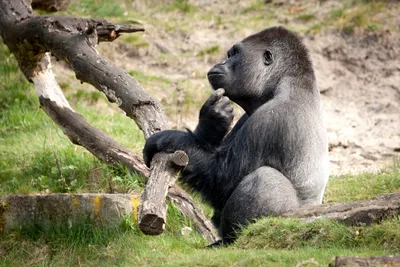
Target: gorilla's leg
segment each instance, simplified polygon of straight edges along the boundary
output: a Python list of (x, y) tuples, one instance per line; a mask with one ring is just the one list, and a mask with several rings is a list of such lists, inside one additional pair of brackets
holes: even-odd
[(236, 239), (236, 235), (235, 231), (239, 229), (238, 225), (246, 225), (253, 219), (269, 215), (277, 215), (290, 210), (296, 209), (299, 205), (296, 192), (291, 183), (282, 173), (271, 167), (260, 167), (260, 168), (246, 176), (231, 195), (221, 213), (220, 228), (223, 243), (228, 244), (232, 242)]

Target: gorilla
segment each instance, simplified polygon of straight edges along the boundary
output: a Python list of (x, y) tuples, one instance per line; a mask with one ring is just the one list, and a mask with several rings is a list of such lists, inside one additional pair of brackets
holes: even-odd
[[(214, 209), (213, 222), (218, 229), (222, 239), (213, 245), (229, 244), (235, 240), (240, 227), (262, 216), (278, 215), (307, 204), (321, 204), (328, 177), (328, 146), (319, 93), (312, 65), (306, 48), (296, 34), (282, 27), (272, 27), (248, 37), (233, 46), (227, 53), (227, 58), (213, 67), (207, 74), (209, 82), (215, 90), (201, 108), (197, 128), (193, 131), (185, 131), (169, 130), (156, 133), (147, 140), (143, 151), (145, 162), (149, 167), (154, 153), (182, 150), (189, 155), (189, 163), (182, 171), (180, 180), (202, 196)], [(229, 132), (233, 117), (232, 100), (244, 109), (245, 113)]]

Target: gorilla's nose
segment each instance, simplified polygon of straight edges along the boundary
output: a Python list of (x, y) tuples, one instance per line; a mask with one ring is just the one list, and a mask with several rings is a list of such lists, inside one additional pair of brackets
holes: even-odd
[(218, 65), (217, 65), (210, 69), (208, 73), (207, 72), (207, 77), (209, 77), (215, 75), (223, 75), (225, 72), (222, 67), (221, 68), (219, 63)]

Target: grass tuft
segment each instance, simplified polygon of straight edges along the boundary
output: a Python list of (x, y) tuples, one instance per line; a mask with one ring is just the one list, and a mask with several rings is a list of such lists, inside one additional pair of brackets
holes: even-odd
[(237, 246), (241, 248), (276, 249), (329, 248), (345, 248), (349, 249), (360, 248), (378, 249), (382, 248), (389, 253), (399, 253), (400, 249), (400, 233), (399, 229), (400, 217), (388, 219), (382, 223), (371, 226), (363, 226), (355, 227), (347, 226), (336, 221), (325, 219), (321, 219), (310, 222), (304, 222), (298, 219), (292, 218), (276, 218), (272, 217), (262, 219), (244, 229), (243, 233), (237, 242)]
[(364, 200), (372, 198), (377, 195), (392, 192), (396, 192), (400, 191), (400, 163), (396, 162), (393, 166), (375, 173), (363, 173), (356, 175), (345, 175), (337, 177), (331, 177), (328, 183), (324, 196), (324, 202), (339, 202), (360, 200)]
[(177, 10), (181, 12), (186, 14), (193, 13), (197, 10), (197, 7), (189, 2), (188, 0), (175, 0), (164, 8), (167, 11), (173, 11)]

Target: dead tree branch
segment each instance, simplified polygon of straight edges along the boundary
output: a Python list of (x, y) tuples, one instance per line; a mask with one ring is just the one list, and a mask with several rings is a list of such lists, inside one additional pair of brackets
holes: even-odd
[[(113, 41), (122, 33), (143, 31), (142, 27), (126, 25), (115, 25), (103, 20), (49, 16), (34, 16), (29, 0), (0, 0), (0, 34), (3, 40), (17, 60), (20, 68), (29, 81), (34, 83), (38, 94), (41, 106), (44, 110), (60, 127), (73, 143), (83, 146), (99, 159), (109, 164), (115, 164), (120, 163), (132, 170), (147, 177), (150, 172), (139, 156), (123, 147), (106, 134), (90, 125), (82, 116), (72, 109), (61, 90), (51, 69), (50, 58), (50, 53), (58, 59), (66, 61), (75, 72), (78, 79), (91, 84), (106, 95), (109, 101), (115, 103), (131, 118), (136, 122), (146, 138), (156, 132), (167, 129), (167, 122), (161, 106), (152, 98), (134, 78), (98, 54), (95, 47), (100, 41)], [(191, 218), (198, 229), (203, 229), (205, 225), (211, 225), (187, 194), (176, 186), (167, 194), (170, 200), (182, 199), (177, 202), (183, 214)], [(193, 217), (186, 207), (192, 208), (192, 213), (202, 215)], [(206, 237), (210, 242), (210, 235), (215, 239), (212, 233), (207, 233)]]

